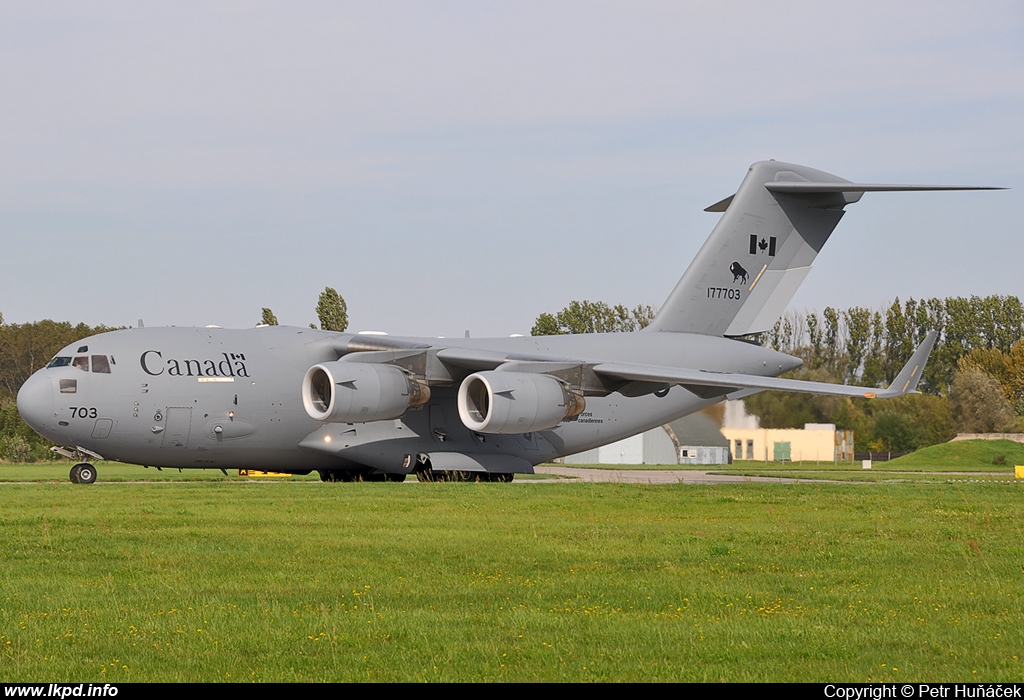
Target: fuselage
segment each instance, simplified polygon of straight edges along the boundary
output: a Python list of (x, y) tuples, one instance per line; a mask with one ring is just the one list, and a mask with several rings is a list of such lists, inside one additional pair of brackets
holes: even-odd
[[(462, 425), (455, 403), (459, 378), (433, 386), (430, 402), (393, 420), (364, 423), (323, 423), (308, 416), (299, 393), (303, 376), (313, 364), (337, 360), (344, 343), (356, 336), (300, 328), (275, 326), (239, 329), (165, 327), (121, 330), (89, 337), (60, 350), (48, 366), (32, 375), (18, 394), (18, 410), (33, 429), (59, 445), (90, 450), (106, 459), (165, 467), (196, 468), (247, 468), (298, 471), (362, 467), (386, 472), (408, 470), (408, 455), (437, 454), (510, 455), (531, 465), (618, 440), (713, 404), (722, 397), (703, 398), (677, 386), (630, 397), (618, 392), (587, 398), (585, 412), (548, 430), (518, 435), (478, 435)], [(775, 376), (798, 365), (799, 360), (741, 341), (684, 333), (641, 332), (637, 333), (483, 339), (403, 339), (435, 347), (458, 348), (594, 362), (625, 362)]]
[(18, 396), (18, 410), (34, 429), (59, 445), (121, 461), (182, 468), (241, 467), (329, 473), (366, 471), (405, 476), (413, 468), (423, 477), (433, 470), (508, 474), (527, 471), (540, 462), (614, 442), (714, 404), (735, 391), (781, 390), (870, 398), (913, 393), (938, 334), (930, 332), (886, 391), (773, 378), (800, 365), (798, 359), (729, 337), (767, 332), (781, 315), (845, 211), (866, 192), (986, 188), (857, 183), (805, 166), (771, 160), (752, 164), (735, 194), (708, 208), (723, 215), (649, 326), (641, 332), (481, 339), (378, 338), (289, 327), (132, 329), (97, 335), (68, 346), (25, 383)]

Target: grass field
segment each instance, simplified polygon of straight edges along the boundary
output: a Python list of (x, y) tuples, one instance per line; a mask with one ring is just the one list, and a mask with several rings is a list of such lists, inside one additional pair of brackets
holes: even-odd
[(1005, 483), (1014, 481), (1013, 467), (997, 472), (993, 471), (937, 472), (887, 470), (874, 469), (862, 470), (859, 466), (836, 469), (815, 469), (813, 465), (802, 468), (764, 468), (763, 463), (759, 469), (756, 464), (749, 467), (726, 471), (714, 470), (714, 474), (740, 474), (744, 476), (753, 476), (858, 483), (880, 483), (884, 484), (899, 483), (953, 483), (959, 481), (988, 481)]
[(5, 681), (259, 681), (420, 680), (435, 681), (720, 680), (745, 681), (1014, 681), (1024, 676), (1024, 524), (1021, 487), (1012, 484), (742, 485), (654, 486), (619, 484), (322, 484), (304, 480), (222, 482), (103, 483), (86, 488), (62, 482), (0, 485), (0, 667)]
[[(129, 482), (144, 481), (167, 482), (235, 482), (239, 480), (237, 470), (227, 470), (227, 476), (217, 469), (189, 469), (181, 470), (170, 468), (159, 470), (155, 468), (147, 468), (137, 465), (103, 461), (95, 463), (98, 482)], [(0, 482), (68, 482), (68, 474), (74, 462), (67, 460), (56, 460), (52, 462), (40, 462), (29, 464), (0, 464)], [(319, 476), (315, 472), (311, 475), (286, 477), (291, 480), (307, 480), (320, 482)]]
[(863, 470), (860, 462), (828, 463), (803, 462), (781, 463), (757, 461), (737, 461), (730, 465), (712, 467), (714, 473), (742, 474), (749, 476), (770, 476), (807, 479), (891, 483), (908, 481), (940, 483), (967, 479), (995, 481), (1014, 480), (1014, 464), (1024, 464), (1024, 445), (1008, 440), (973, 440), (944, 443), (926, 448), (890, 461), (874, 461), (870, 470)]
[[(887, 463), (878, 463), (879, 467), (887, 469), (943, 471), (954, 471), (971, 470), (981, 467), (996, 471), (1007, 471), (1012, 474), (1014, 465), (1024, 465), (1024, 444), (1008, 440), (966, 440), (944, 443), (921, 449)], [(998, 463), (1001, 456), (1002, 465)]]

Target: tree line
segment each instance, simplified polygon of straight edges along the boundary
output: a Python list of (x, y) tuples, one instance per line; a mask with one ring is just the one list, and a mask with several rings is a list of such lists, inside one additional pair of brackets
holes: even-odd
[(824, 368), (841, 381), (874, 386), (890, 383), (914, 349), (931, 329), (939, 332), (939, 339), (925, 369), (920, 389), (927, 394), (948, 395), (961, 359), (975, 350), (996, 350), (1006, 355), (1024, 336), (1024, 306), (1016, 296), (971, 296), (908, 300), (902, 304), (898, 298), (881, 311), (855, 306), (841, 311), (827, 306), (820, 316), (815, 312), (788, 312), (760, 339), (765, 346), (802, 357), (808, 369)]
[(530, 332), (533, 336), (637, 331), (647, 326), (653, 320), (655, 313), (650, 305), (639, 305), (631, 310), (622, 305), (611, 306), (603, 302), (579, 301), (574, 300), (558, 313), (541, 313)]
[(975, 296), (896, 301), (879, 311), (857, 306), (842, 310), (827, 307), (820, 316), (815, 312), (788, 312), (761, 340), (767, 346), (802, 358), (805, 365), (793, 373), (794, 378), (875, 386), (888, 385), (930, 329), (940, 335), (923, 373), (919, 390), (923, 393), (886, 401), (858, 401), (836, 397), (773, 393), (765, 392), (746, 399), (748, 410), (759, 417), (762, 427), (777, 428), (801, 427), (806, 422), (833, 422), (840, 428), (854, 430), (857, 451), (911, 450), (949, 440), (959, 432), (1016, 432), (1021, 430), (1024, 405), (1024, 306), (1016, 296)]
[[(787, 376), (806, 380), (880, 387), (889, 384), (930, 330), (940, 333), (918, 388), (923, 394), (876, 402), (828, 396), (763, 392), (746, 399), (747, 407), (766, 428), (798, 428), (809, 422), (835, 423), (838, 428), (854, 430), (857, 451), (910, 450), (951, 439), (958, 432), (993, 432), (1021, 430), (1024, 409), (1024, 306), (1016, 296), (976, 296), (898, 300), (881, 309), (826, 307), (822, 313), (788, 311), (772, 329), (753, 338), (762, 345), (801, 358), (805, 365)], [(652, 307), (639, 307), (633, 312), (601, 302), (573, 302), (558, 312), (540, 314), (533, 328), (533, 335), (640, 330), (655, 316)]]
[[(319, 296), (318, 303), (315, 310), (320, 323), (319, 328), (323, 330), (342, 332), (348, 328), (348, 312), (347, 305), (343, 297), (333, 288), (327, 287)], [(271, 308), (263, 307), (260, 321), (256, 325), (278, 326), (279, 322)], [(315, 329), (319, 327), (315, 324), (310, 322), (309, 327)]]

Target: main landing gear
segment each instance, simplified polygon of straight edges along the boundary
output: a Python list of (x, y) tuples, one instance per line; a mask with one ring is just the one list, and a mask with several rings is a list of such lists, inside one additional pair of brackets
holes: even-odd
[(448, 470), (436, 471), (428, 467), (415, 472), (420, 482), (436, 482), (440, 481), (455, 482), (485, 482), (508, 483), (513, 481), (514, 473), (499, 473)]
[(322, 482), (351, 482), (355, 481), (376, 482), (405, 482), (406, 475), (402, 474), (380, 473), (376, 474), (345, 470), (324, 470), (319, 472)]
[(94, 466), (88, 463), (85, 462), (74, 465), (70, 471), (69, 476), (71, 482), (77, 484), (91, 484), (95, 482), (97, 474)]

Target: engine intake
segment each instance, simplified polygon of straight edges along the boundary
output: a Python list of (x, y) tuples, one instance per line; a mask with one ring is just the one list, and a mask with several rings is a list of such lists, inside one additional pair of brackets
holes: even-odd
[(326, 422), (361, 423), (398, 418), (408, 409), (424, 405), (430, 398), (430, 388), (413, 375), (395, 366), (355, 362), (336, 361), (312, 366), (305, 374), (302, 385), (302, 398), (305, 409), (312, 418)]
[(586, 408), (584, 398), (565, 383), (549, 375), (495, 371), (474, 373), (467, 377), (460, 386), (458, 397), (459, 414), (464, 424), (472, 430), (480, 433), (515, 434), (553, 428), (564, 419), (578, 415)]

